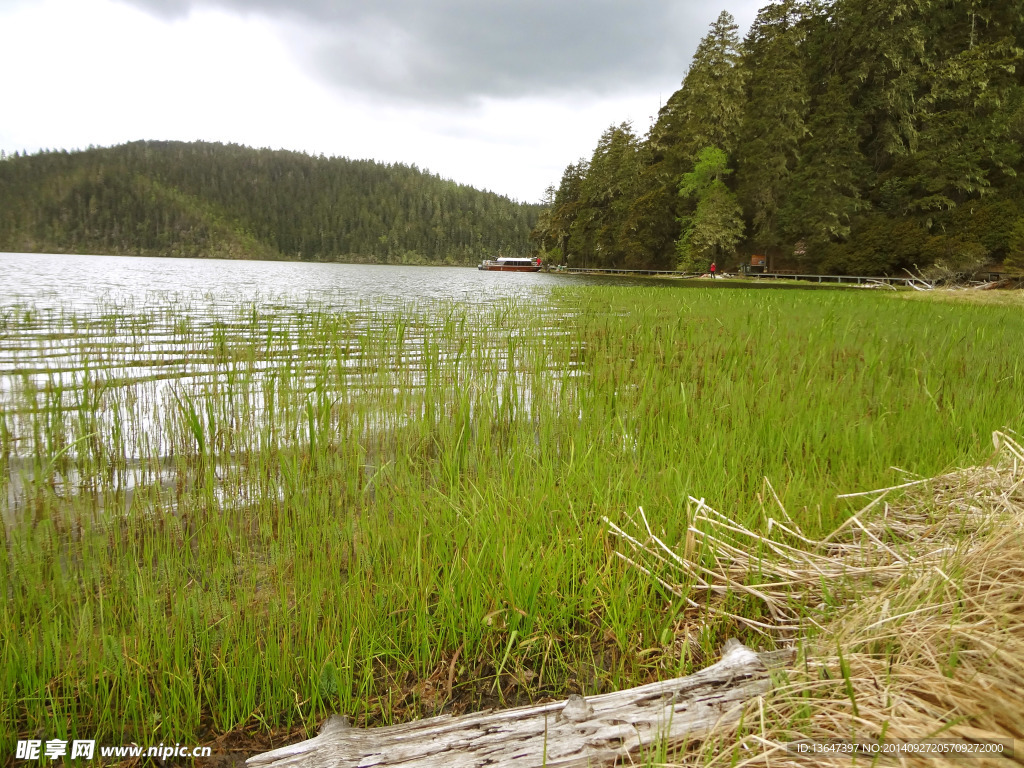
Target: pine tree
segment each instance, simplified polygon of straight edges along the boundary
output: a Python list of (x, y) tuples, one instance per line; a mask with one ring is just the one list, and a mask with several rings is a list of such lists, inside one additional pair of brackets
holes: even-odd
[[(674, 213), (678, 206), (678, 198), (675, 184), (671, 184), (664, 177), (658, 164), (652, 164), (648, 161), (641, 164), (636, 193), (630, 203), (621, 227), (624, 256), (623, 266), (634, 269), (674, 269), (676, 260), (675, 242), (679, 235), (679, 224)], [(641, 147), (641, 155), (650, 157), (649, 143)]]
[(680, 218), (685, 212), (677, 193), (680, 176), (692, 169), (700, 151), (709, 146), (718, 146), (728, 150), (736, 145), (741, 121), (744, 95), (740, 58), (738, 29), (732, 16), (724, 10), (712, 25), (695, 52), (690, 69), (680, 87), (660, 110), (639, 154), (642, 164), (636, 183), (636, 194), (626, 213), (622, 229), (625, 239), (622, 255), (632, 264), (666, 268), (676, 260), (675, 243), (680, 234)]
[(1016, 69), (1020, 68), (1022, 52), (1006, 34), (1007, 24), (992, 25), (980, 22), (977, 10), (958, 3), (929, 19), (930, 47), (924, 89), (920, 98), (919, 149), (895, 170), (908, 179), (908, 209), (922, 212), (948, 210), (967, 200), (989, 194), (994, 178), (1004, 174), (1012, 175), (1021, 156), (1019, 144), (1009, 139), (1014, 106), (1013, 92), (1018, 89)]
[(736, 153), (738, 196), (753, 225), (752, 240), (762, 250), (780, 244), (781, 236), (776, 220), (776, 214), (791, 186), (791, 175), (798, 164), (798, 147), (806, 132), (805, 122), (808, 98), (800, 44), (802, 36), (800, 8), (795, 0), (783, 0), (761, 9), (744, 43), (743, 59), (746, 87), (746, 100), (740, 141)]
[[(703, 39), (680, 89), (669, 99), (643, 143), (608, 131), (570, 196), (552, 210), (550, 230), (567, 233), (572, 257), (608, 266), (664, 266), (679, 257), (701, 260), (730, 252), (745, 229), (734, 213), (737, 198), (747, 215), (750, 246), (797, 258), (800, 267), (877, 274), (940, 259), (951, 264), (954, 251), (973, 263), (983, 251), (992, 260), (1021, 258), (1014, 228), (1024, 214), (1024, 22), (1019, 2), (993, 3), (982, 0), (778, 0), (761, 11), (744, 44), (742, 58), (732, 18), (723, 13)], [(709, 159), (700, 153), (716, 146), (737, 170), (730, 179), (726, 161), (716, 179), (690, 189), (692, 174)]]
[(834, 8), (840, 40), (837, 67), (860, 118), (863, 144), (869, 161), (877, 171), (885, 171), (898, 158), (916, 150), (918, 145), (918, 97), (927, 53), (927, 34), (923, 19), (938, 0), (838, 0)]
[(588, 162), (582, 159), (576, 163), (567, 166), (563, 173), (562, 179), (554, 197), (549, 227), (550, 238), (555, 243), (551, 247), (559, 251), (555, 258), (560, 257), (563, 263), (577, 265), (576, 254), (571, 254), (569, 245), (571, 232), (579, 212), (583, 184), (588, 170)]
[(812, 255), (827, 243), (848, 239), (852, 218), (868, 204), (861, 198), (860, 185), (869, 175), (867, 164), (860, 152), (854, 112), (840, 79), (834, 76), (827, 83), (810, 116), (807, 136), (800, 146), (800, 162), (790, 178), (784, 203), (779, 211), (779, 231), (789, 243), (804, 242)]
[(661, 111), (651, 134), (654, 151), (669, 161), (669, 172), (677, 175), (692, 168), (699, 152), (708, 146), (717, 146), (730, 155), (737, 144), (745, 99), (742, 69), (738, 66), (740, 62), (740, 43), (737, 26), (732, 15), (723, 10), (698, 46), (681, 88), (672, 95)]
[[(552, 227), (552, 212), (557, 194), (557, 190), (553, 185), (549, 185), (545, 190), (541, 203), (542, 208), (536, 225), (530, 234), (530, 240), (536, 244), (537, 251), (545, 260), (550, 261), (553, 255), (556, 260), (561, 261), (561, 250), (558, 246), (558, 238)], [(558, 249), (555, 253), (551, 254), (552, 249)]]
[(640, 169), (638, 140), (629, 123), (608, 127), (602, 135), (589, 163), (587, 173), (581, 185), (578, 212), (571, 229), (570, 248), (574, 253), (582, 255), (590, 266), (612, 266), (623, 258), (621, 229), (628, 213), (629, 206), (635, 196)]
[(742, 212), (734, 194), (727, 187), (724, 180), (731, 172), (728, 168), (728, 155), (718, 147), (708, 147), (699, 154), (694, 170), (684, 175), (679, 185), (679, 196), (697, 201), (694, 213), (683, 220), (683, 233), (677, 242), (678, 268), (683, 271), (703, 271), (712, 260), (716, 261), (733, 254), (736, 244), (742, 239), (744, 232)]

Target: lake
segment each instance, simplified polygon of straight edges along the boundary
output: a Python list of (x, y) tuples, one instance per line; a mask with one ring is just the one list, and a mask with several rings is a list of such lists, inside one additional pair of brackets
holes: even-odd
[(0, 305), (29, 302), (38, 305), (83, 307), (100, 302), (139, 302), (155, 295), (221, 305), (287, 299), (321, 303), (342, 308), (363, 302), (418, 299), (453, 300), (480, 303), (511, 296), (540, 297), (559, 285), (604, 284), (628, 285), (681, 284), (675, 280), (573, 275), (553, 273), (493, 273), (465, 267), (432, 267), (145, 257), (0, 253)]
[[(204, 441), (212, 423), (233, 425), (234, 453), (265, 449), (268, 427), (287, 426), (273, 441), (291, 445), (303, 433), (288, 413), (310, 420), (304, 408), (318, 398), (359, 412), (360, 435), (390, 433), (438, 400), (458, 398), (455, 390), (438, 394), (436, 377), (496, 389), (500, 401), (527, 408), (537, 386), (553, 387), (551, 377), (571, 376), (576, 361), (553, 361), (544, 344), (560, 335), (573, 306), (550, 300), (553, 288), (591, 283), (625, 285), (668, 281), (526, 273), (503, 274), (462, 267), (393, 266), (35, 254), (0, 254), (0, 406), (3, 410), (0, 451), (16, 460), (8, 463), (8, 509), (19, 507), (27, 479), (52, 472), (51, 463), (74, 462), (51, 479), (74, 496), (93, 470), (81, 466), (88, 452), (117, 457), (119, 490), (160, 479), (165, 469), (152, 467)], [(510, 363), (524, 338), (537, 341), (545, 376), (500, 392), (510, 380), (522, 378)], [(48, 458), (27, 475), (25, 462), (32, 456)], [(471, 374), (464, 368), (473, 356)]]
[[(85, 377), (106, 387), (147, 393), (146, 402), (162, 402), (169, 386), (183, 384), (207, 387), (225, 378), (226, 360), (218, 354), (228, 348), (253, 356), (248, 371), (254, 374), (276, 369), (282, 364), (308, 368), (321, 353), (326, 338), (318, 327), (325, 318), (340, 312), (348, 325), (331, 330), (332, 343), (345, 338), (352, 380), (366, 374), (356, 347), (367, 344), (366, 331), (396, 322), (412, 324), (392, 351), (395, 365), (413, 365), (428, 324), (453, 310), (470, 313), (471, 323), (493, 324), (485, 315), (489, 308), (503, 302), (525, 302), (551, 317), (553, 325), (568, 309), (551, 307), (550, 292), (560, 286), (681, 284), (674, 280), (538, 273), (495, 273), (464, 267), (397, 266), (89, 255), (0, 253), (0, 317), (4, 339), (0, 344), (0, 404), (49, 408), (46, 398), (78, 403)], [(18, 439), (19, 454), (37, 446), (37, 440)], [(505, 342), (500, 333), (485, 344), (503, 350)], [(380, 365), (385, 350), (376, 349), (372, 368)], [(297, 339), (302, 351), (285, 351)]]

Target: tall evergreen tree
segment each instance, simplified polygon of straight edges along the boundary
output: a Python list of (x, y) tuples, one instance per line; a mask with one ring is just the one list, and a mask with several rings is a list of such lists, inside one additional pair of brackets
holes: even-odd
[(680, 233), (679, 219), (687, 210), (677, 194), (680, 177), (692, 169), (700, 151), (709, 146), (718, 146), (728, 150), (735, 146), (742, 117), (744, 93), (740, 60), (740, 39), (734, 18), (724, 10), (712, 25), (695, 52), (690, 68), (680, 87), (660, 110), (639, 154), (642, 164), (636, 183), (637, 196), (630, 203), (623, 226), (624, 239), (623, 256), (631, 265), (667, 268), (676, 260), (675, 243)]
[(728, 157), (724, 151), (716, 147), (708, 147), (699, 154), (694, 170), (684, 175), (680, 183), (679, 195), (697, 202), (694, 212), (683, 220), (683, 232), (677, 243), (677, 251), (679, 258), (678, 268), (683, 271), (704, 271), (710, 262), (733, 256), (736, 244), (743, 238), (744, 228), (741, 209), (734, 195), (725, 184), (725, 179), (731, 172), (728, 168)]
[(587, 173), (581, 185), (578, 213), (571, 230), (570, 248), (573, 253), (581, 255), (590, 266), (612, 266), (623, 258), (622, 227), (627, 217), (630, 204), (635, 197), (640, 170), (639, 142), (628, 122), (608, 128), (602, 135), (589, 163)]
[(918, 145), (918, 96), (925, 65), (928, 33), (923, 22), (932, 6), (944, 0), (837, 0), (833, 9), (838, 40), (836, 65), (859, 116), (863, 147), (869, 161), (876, 170), (884, 171), (899, 157), (915, 151)]
[(640, 154), (642, 159), (638, 178), (636, 195), (630, 202), (621, 230), (623, 241), (624, 258), (623, 266), (635, 269), (674, 269), (676, 261), (675, 242), (679, 235), (679, 224), (674, 213), (678, 206), (676, 188), (662, 172), (661, 164), (650, 163), (651, 148), (649, 142), (641, 147)]
[(583, 185), (588, 169), (588, 162), (582, 159), (566, 167), (554, 198), (550, 224), (550, 237), (554, 243), (553, 248), (557, 248), (559, 252), (556, 256), (564, 263), (575, 265), (577, 263), (576, 254), (570, 254), (570, 236), (579, 212)]
[(808, 99), (806, 79), (800, 46), (802, 34), (801, 7), (796, 0), (782, 0), (762, 8), (745, 40), (742, 63), (746, 85), (746, 100), (739, 142), (736, 151), (738, 197), (752, 223), (752, 240), (759, 250), (779, 245), (782, 236), (775, 217), (791, 185), (791, 175), (797, 167), (799, 144), (806, 132), (805, 122)]
[(964, 201), (988, 194), (995, 177), (1012, 174), (1021, 157), (1019, 146), (1008, 139), (1015, 107), (1013, 93), (1018, 88), (1016, 71), (1021, 65), (1021, 50), (1006, 33), (1006, 25), (984, 24), (975, 8), (958, 3), (943, 9), (934, 9), (929, 24), (931, 45), (920, 99), (919, 149), (895, 169), (908, 179), (909, 207), (922, 211), (950, 209)]
[(802, 241), (813, 258), (827, 243), (844, 241), (848, 238), (853, 217), (866, 207), (858, 186), (870, 175), (867, 164), (859, 149), (855, 114), (839, 76), (829, 79), (810, 116), (806, 137), (799, 149), (799, 163), (791, 175), (784, 202), (778, 213), (778, 230), (790, 245)]
[(553, 185), (549, 185), (546, 189), (541, 201), (542, 209), (538, 217), (537, 223), (530, 234), (531, 241), (535, 243), (538, 252), (545, 258), (550, 259), (552, 250), (557, 249), (554, 255), (559, 261), (561, 257), (561, 251), (558, 247), (558, 240), (552, 226), (552, 212), (557, 194), (557, 190)]
[(740, 67), (740, 40), (735, 19), (726, 11), (722, 11), (698, 46), (681, 88), (675, 92), (661, 110), (651, 135), (655, 150), (670, 160), (670, 172), (685, 172), (692, 168), (699, 152), (709, 146), (719, 147), (731, 155), (738, 141), (745, 97), (742, 71)]

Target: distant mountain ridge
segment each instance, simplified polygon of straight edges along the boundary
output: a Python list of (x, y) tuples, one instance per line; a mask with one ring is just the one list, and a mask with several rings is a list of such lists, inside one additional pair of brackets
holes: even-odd
[(0, 251), (313, 260), (419, 264), (468, 264), (497, 253), (527, 253), (530, 234), (541, 208), (447, 180), (411, 166), (204, 142), (139, 141), (114, 147), (8, 156), (0, 162)]

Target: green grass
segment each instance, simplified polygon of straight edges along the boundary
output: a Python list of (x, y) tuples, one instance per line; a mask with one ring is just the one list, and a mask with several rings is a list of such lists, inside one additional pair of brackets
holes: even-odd
[[(0, 754), (12, 754), (17, 735), (99, 739), (103, 744), (196, 742), (239, 728), (314, 727), (327, 713), (342, 712), (361, 724), (387, 723), (425, 714), (620, 687), (691, 671), (740, 630), (717, 617), (682, 612), (682, 603), (615, 558), (600, 516), (620, 519), (640, 506), (670, 544), (685, 538), (688, 495), (701, 497), (757, 530), (770, 499), (765, 476), (810, 536), (834, 527), (852, 508), (835, 494), (903, 481), (896, 468), (926, 475), (989, 456), (992, 430), (1024, 423), (1024, 317), (1017, 307), (908, 302), (896, 295), (849, 291), (778, 291), (708, 288), (568, 289), (544, 303), (515, 300), (484, 306), (421, 302), (368, 305), (345, 313), (315, 306), (112, 306), (95, 313), (32, 307), (0, 308), (0, 450), (4, 546), (0, 551)], [(729, 610), (755, 611), (737, 596)]]

